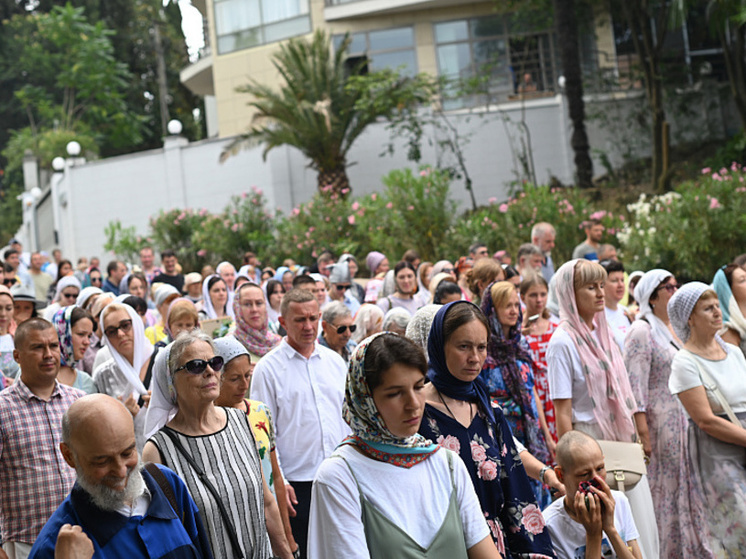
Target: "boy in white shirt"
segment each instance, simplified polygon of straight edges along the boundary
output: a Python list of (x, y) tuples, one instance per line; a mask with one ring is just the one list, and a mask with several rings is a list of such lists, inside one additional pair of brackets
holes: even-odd
[[(579, 431), (569, 431), (560, 440), (556, 448), (557, 476), (565, 485), (567, 492), (566, 496), (549, 505), (543, 513), (559, 559), (599, 559), (603, 558), (642, 559), (642, 554), (637, 541), (639, 535), (632, 516), (628, 500), (623, 493), (611, 490), (604, 480), (606, 475), (603, 452), (594, 438)], [(588, 494), (579, 488), (580, 483), (594, 481), (599, 488), (590, 486)]]

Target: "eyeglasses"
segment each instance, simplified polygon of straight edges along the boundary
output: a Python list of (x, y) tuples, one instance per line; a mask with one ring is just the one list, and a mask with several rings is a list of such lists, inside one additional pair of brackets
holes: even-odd
[(112, 326), (105, 328), (104, 333), (107, 338), (112, 338), (117, 335), (120, 330), (124, 333), (127, 333), (132, 330), (133, 324), (131, 319), (122, 321), (118, 326)]
[(450, 267), (452, 268), (444, 268), (442, 271), (442, 273), (452, 273), (454, 272), (454, 268)]
[(347, 290), (351, 288), (351, 285), (336, 285), (336, 289), (339, 291), (343, 291)]
[(100, 277), (91, 277), (90, 280), (91, 283), (100, 283), (102, 282), (102, 278)]
[(6, 286), (13, 286), (16, 282), (17, 281), (13, 278), (9, 278), (11, 279), (5, 279), (3, 280), (3, 284)]
[(219, 356), (215, 356), (208, 360), (198, 359), (191, 360), (175, 370), (174, 372), (185, 370), (191, 374), (198, 375), (203, 373), (209, 365), (213, 371), (218, 372), (222, 369), (224, 362), (223, 358)]
[(675, 284), (667, 284), (660, 286), (657, 290), (659, 291), (663, 289), (667, 290), (669, 293), (673, 293), (678, 290), (679, 286)]
[(346, 332), (347, 329), (349, 328), (351, 334), (355, 332), (357, 327), (355, 324), (349, 326), (345, 325), (338, 326), (336, 329), (336, 333), (340, 335)]
[(62, 297), (69, 299), (77, 299), (77, 298), (79, 294), (77, 293), (62, 293)]

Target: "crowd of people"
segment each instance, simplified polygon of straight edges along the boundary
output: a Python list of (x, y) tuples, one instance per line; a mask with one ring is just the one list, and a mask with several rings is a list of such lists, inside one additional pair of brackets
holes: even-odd
[(591, 219), (571, 260), (560, 265), (552, 260), (556, 232), (550, 223), (538, 223), (514, 256), (476, 241), (458, 260), (423, 261), (413, 249), (400, 258), (374, 251), (364, 257), (323, 250), (309, 266), (286, 259), (277, 269), (260, 263), (255, 253), (245, 253), (238, 268), (228, 261), (185, 274), (174, 251), (142, 249), (138, 263), (80, 258), (75, 267), (60, 254), (26, 253), (15, 239), (5, 252), (0, 282), (0, 559), (51, 558), (365, 558), (691, 558), (742, 557), (746, 538), (746, 254), (713, 272), (712, 283), (690, 282), (682, 285), (665, 269), (628, 272), (613, 246), (602, 244), (603, 224)]

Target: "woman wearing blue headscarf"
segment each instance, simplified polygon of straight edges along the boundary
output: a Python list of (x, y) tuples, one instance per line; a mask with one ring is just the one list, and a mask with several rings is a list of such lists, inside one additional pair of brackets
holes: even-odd
[(489, 328), (487, 320), (478, 307), (466, 301), (456, 301), (441, 308), (435, 316), (428, 341), (429, 368), (428, 373), (429, 384), (425, 387), (426, 405), (420, 433), (444, 447), (459, 453), (467, 468), (498, 550), (506, 558), (534, 559), (555, 556), (551, 540), (507, 422), (501, 409), (491, 403), (488, 388), (479, 376), (486, 358)]
[(356, 349), (351, 360), (346, 386), (343, 416), (353, 431), (320, 467), (314, 480), (310, 518), (308, 554), (310, 559), (369, 558), (487, 559), (499, 557), (463, 462), (453, 453), (432, 443), (417, 433), (425, 406), (424, 389), (427, 366), (423, 353), (410, 340), (385, 331), (367, 338)]
[(725, 342), (738, 346), (746, 356), (746, 320), (745, 316), (746, 306), (746, 270), (735, 264), (729, 264), (718, 270), (714, 277), (713, 286), (718, 297), (722, 314), (723, 328), (720, 333)]

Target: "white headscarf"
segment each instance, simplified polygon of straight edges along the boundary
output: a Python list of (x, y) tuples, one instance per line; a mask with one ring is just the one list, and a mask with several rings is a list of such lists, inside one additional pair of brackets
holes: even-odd
[(144, 436), (146, 440), (150, 438), (172, 419), (176, 414), (178, 410), (176, 391), (173, 384), (173, 376), (168, 369), (168, 362), (173, 342), (157, 353), (153, 367), (153, 375), (151, 384), (152, 394), (147, 410), (144, 427)]
[[(209, 319), (214, 319), (218, 318), (217, 314), (210, 298), (209, 289), (210, 280), (215, 277), (219, 278), (225, 285), (225, 281), (217, 274), (213, 274), (204, 279), (202, 286), (203, 299), (202, 300), (203, 310)], [(231, 317), (234, 317), (234, 313), (232, 304), (233, 298), (229, 295), (226, 304), (226, 314)], [(226, 289), (227, 291), (227, 284)]]
[[(144, 334), (144, 327), (142, 319), (133, 308), (125, 304), (121, 304), (128, 314), (133, 326), (133, 360), (132, 364), (116, 350), (105, 334), (104, 317), (118, 308), (112, 309), (113, 302), (102, 310), (100, 316), (100, 322), (102, 326), (103, 336), (102, 341), (108, 346), (117, 366), (128, 382), (133, 392), (142, 395), (147, 394), (147, 390), (140, 379), (140, 371), (153, 352), (153, 347)], [(125, 393), (129, 393), (128, 389)]]
[(436, 314), (443, 305), (429, 304), (417, 310), (407, 325), (405, 336), (422, 348), (427, 359), (429, 359), (428, 352), (428, 341), (432, 323)]
[(95, 294), (102, 294), (103, 292), (100, 288), (91, 286), (82, 289), (80, 292), (76, 301), (76, 305), (83, 308), (89, 299)]
[(80, 281), (73, 275), (69, 276), (66, 276), (60, 279), (57, 284), (54, 298), (53, 302), (59, 302), (61, 297), (62, 291), (66, 288), (71, 286), (76, 287), (80, 290), (82, 289)]
[(710, 286), (701, 282), (691, 282), (681, 287), (670, 299), (668, 305), (668, 310), (669, 318), (676, 334), (682, 342), (686, 343), (690, 336), (691, 332), (688, 321), (697, 303), (705, 291), (712, 290)]
[(663, 281), (670, 277), (674, 274), (662, 269), (654, 269), (645, 273), (639, 281), (635, 288), (635, 300), (637, 301), (640, 311), (638, 319), (644, 319), (651, 325), (651, 334), (656, 343), (660, 347), (667, 347), (670, 343), (674, 341), (670, 331), (666, 325), (655, 315), (650, 304), (650, 298)]

